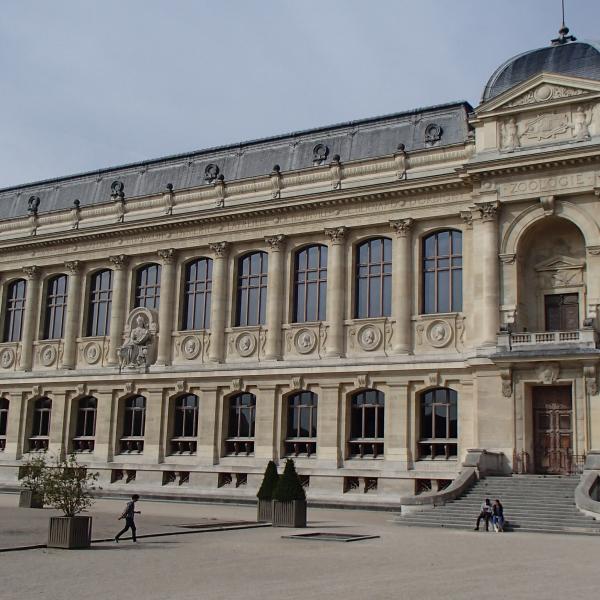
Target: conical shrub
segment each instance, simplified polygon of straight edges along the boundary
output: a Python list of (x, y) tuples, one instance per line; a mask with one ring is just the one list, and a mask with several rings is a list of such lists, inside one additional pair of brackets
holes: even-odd
[(273, 461), (269, 461), (268, 465), (267, 465), (262, 483), (257, 493), (258, 500), (271, 500), (273, 497), (273, 493), (279, 479), (276, 466)]
[(281, 476), (273, 493), (273, 499), (282, 502), (287, 502), (297, 500), (305, 500), (306, 496), (298, 475), (296, 471), (294, 461), (291, 459), (287, 459), (283, 474)]

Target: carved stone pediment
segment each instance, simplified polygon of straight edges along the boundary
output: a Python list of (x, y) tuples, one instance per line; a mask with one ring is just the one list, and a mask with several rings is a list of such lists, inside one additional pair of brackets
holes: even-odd
[(589, 91), (581, 88), (554, 84), (542, 83), (503, 105), (507, 107), (522, 106), (577, 96), (590, 93)]
[(540, 263), (535, 267), (542, 287), (547, 288), (565, 288), (582, 286), (584, 282), (583, 274), (584, 262), (564, 256), (557, 256)]
[(570, 269), (582, 269), (584, 265), (584, 262), (565, 256), (559, 255), (538, 263), (535, 267), (536, 271), (540, 272), (545, 271), (550, 271)]

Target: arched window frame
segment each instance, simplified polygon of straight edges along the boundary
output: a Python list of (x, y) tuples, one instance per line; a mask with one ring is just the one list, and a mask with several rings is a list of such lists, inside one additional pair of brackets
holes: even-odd
[(391, 313), (392, 281), (392, 239), (382, 236), (369, 238), (355, 245), (355, 269), (354, 274), (355, 296), (354, 318), (366, 318), (390, 317)]
[(237, 278), (236, 311), (235, 326), (253, 326), (264, 325), (266, 321), (266, 312), (268, 277), (268, 253), (261, 251), (253, 251), (239, 257), (237, 263)]
[(292, 393), (286, 397), (287, 416), (287, 433), (285, 441), (285, 450), (287, 455), (292, 455), (296, 456), (303, 455), (309, 457), (316, 454), (317, 437), (318, 397), (315, 393), (305, 390)]
[(68, 299), (68, 276), (65, 274), (58, 274), (51, 277), (47, 280), (47, 286), (46, 290), (44, 327), (43, 332), (42, 339), (48, 340), (59, 339), (63, 339)]
[(135, 273), (134, 307), (142, 307), (155, 310), (159, 310), (161, 285), (161, 265), (157, 263), (146, 263), (136, 268)]
[(32, 422), (29, 440), (29, 447), (30, 451), (47, 451), (49, 446), (49, 437), (51, 420), (52, 400), (47, 397), (41, 397), (34, 401), (32, 416)]
[(8, 427), (9, 401), (5, 398), (0, 398), (0, 452), (4, 451), (6, 447), (6, 439)]
[(328, 246), (321, 244), (314, 244), (309, 246), (305, 246), (297, 250), (294, 256), (293, 303), (292, 321), (296, 323), (326, 321)]
[(174, 399), (173, 410), (173, 433), (171, 439), (171, 454), (195, 454), (197, 449), (198, 424), (199, 404), (199, 398), (193, 394), (184, 394), (178, 396)]
[(110, 326), (112, 303), (112, 299), (113, 271), (109, 269), (103, 269), (92, 274), (90, 278), (90, 286), (88, 298), (88, 317), (87, 322), (86, 335), (91, 337), (100, 336), (108, 336), (110, 333)]
[(73, 441), (73, 450), (76, 452), (93, 452), (95, 443), (95, 435), (97, 411), (97, 399), (92, 396), (81, 397), (77, 402), (75, 434)]
[(256, 417), (256, 395), (245, 392), (236, 394), (230, 397), (228, 401), (228, 435), (225, 445), (227, 453), (237, 455), (242, 453), (248, 455), (252, 454), (254, 450), (255, 421)]
[(122, 433), (120, 440), (121, 453), (143, 452), (147, 402), (145, 397), (140, 395), (135, 395), (124, 399)]
[(419, 399), (419, 448), (418, 455), (420, 459), (456, 459), (458, 450), (458, 395), (456, 391), (450, 388), (439, 387), (422, 392)]
[(365, 389), (352, 395), (350, 399), (350, 431), (349, 448), (351, 456), (363, 458), (368, 457), (377, 458), (383, 456), (384, 450), (385, 399), (383, 392), (373, 389)]
[(23, 321), (24, 316), (27, 290), (27, 283), (25, 279), (16, 279), (8, 284), (6, 289), (7, 295), (5, 304), (3, 342), (21, 342)]
[(430, 314), (456, 312), (462, 311), (462, 271), (463, 267), (462, 252), (462, 232), (454, 229), (445, 229), (432, 232), (422, 238), (422, 262), (421, 267), (422, 295), (422, 314)]
[(210, 328), (210, 317), (212, 297), (212, 287), (213, 265), (212, 258), (200, 257), (190, 261), (185, 265), (184, 274), (184, 291), (181, 330), (201, 330)]

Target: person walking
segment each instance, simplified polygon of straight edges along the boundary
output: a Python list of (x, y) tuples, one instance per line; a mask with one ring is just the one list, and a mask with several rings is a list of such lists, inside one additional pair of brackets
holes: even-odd
[(489, 532), (489, 523), (492, 516), (492, 507), (491, 502), (489, 498), (485, 498), (484, 502), (481, 505), (480, 512), (476, 522), (475, 531), (479, 530), (480, 523), (483, 518), (485, 525), (485, 530)]
[(125, 526), (115, 537), (115, 542), (118, 543), (121, 536), (123, 534), (129, 529), (131, 529), (133, 542), (137, 542), (136, 533), (136, 527), (134, 518), (135, 514), (141, 514), (141, 511), (135, 511), (135, 504), (139, 499), (139, 495), (133, 494), (131, 498), (122, 514), (118, 520), (125, 519)]
[(504, 532), (504, 521), (503, 506), (499, 499), (495, 499), (494, 503), (492, 507), (492, 517), (493, 527), (495, 532)]

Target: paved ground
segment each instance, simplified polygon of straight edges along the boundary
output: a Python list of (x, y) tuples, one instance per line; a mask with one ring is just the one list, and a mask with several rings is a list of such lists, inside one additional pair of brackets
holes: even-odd
[[(280, 538), (291, 531), (268, 528), (150, 538), (136, 545), (130, 542), (118, 544), (100, 543), (85, 551), (33, 550), (0, 554), (1, 600), (122, 599), (150, 600), (291, 599), (324, 598), (333, 600), (378, 599), (505, 599), (553, 598), (587, 599), (596, 596), (600, 583), (598, 564), (600, 541), (594, 537), (517, 533), (498, 534), (401, 527), (389, 523), (390, 513), (310, 509), (309, 514), (311, 530), (379, 534), (380, 539), (348, 543), (293, 541)], [(255, 510), (246, 507), (140, 502), (139, 530), (208, 518), (223, 520), (252, 519)], [(8, 529), (22, 528), (22, 522), (30, 520), (8, 508), (16, 503), (16, 496), (0, 496), (0, 541)], [(122, 501), (98, 501), (93, 516), (109, 525), (121, 509)]]

